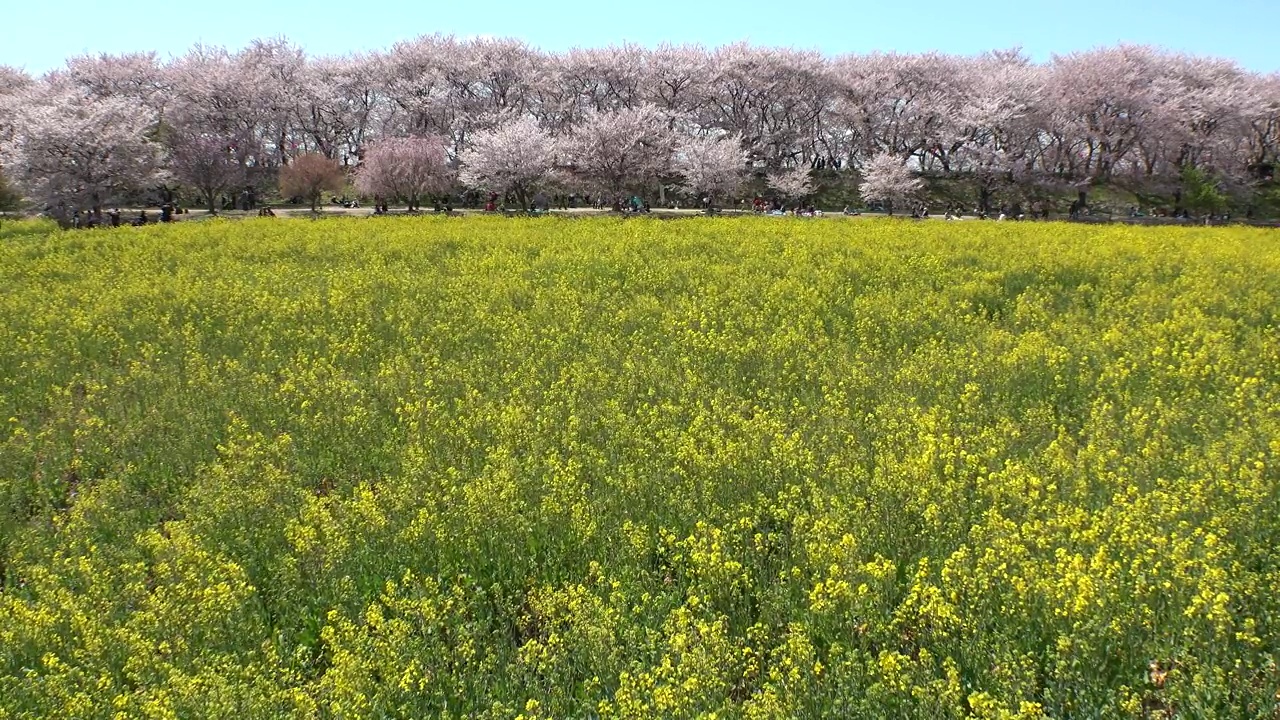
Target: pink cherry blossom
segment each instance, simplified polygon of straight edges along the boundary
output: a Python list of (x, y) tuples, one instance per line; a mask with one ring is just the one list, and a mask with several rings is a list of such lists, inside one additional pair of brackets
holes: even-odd
[(147, 114), (137, 112), (136, 103), (120, 97), (87, 98), (73, 89), (26, 95), (16, 114), (14, 136), (4, 154), (5, 171), (26, 195), (49, 209), (61, 222), (66, 222), (75, 210), (86, 210), (98, 215), (106, 204), (124, 200), (129, 192), (145, 187), (154, 176), (158, 159), (157, 146), (146, 137), (152, 123)]
[(569, 170), (585, 184), (595, 190), (616, 194), (626, 191), (640, 192), (655, 184), (658, 177), (671, 169), (675, 138), (669, 127), (669, 119), (657, 106), (647, 104), (636, 107), (604, 112), (589, 112), (563, 141), (564, 157)]
[(472, 136), (470, 148), (461, 155), (460, 181), (471, 187), (499, 193), (513, 192), (523, 208), (528, 206), (532, 191), (551, 174), (555, 164), (556, 142), (531, 117), (523, 116), (509, 121), (493, 129), (482, 131)]
[(862, 171), (863, 179), (858, 189), (865, 200), (884, 202), (892, 215), (894, 206), (900, 206), (915, 199), (922, 188), (922, 181), (906, 164), (903, 159), (888, 153), (882, 153), (871, 157), (865, 163)]
[(736, 136), (715, 137), (711, 136), (683, 137), (677, 145), (673, 168), (683, 176), (685, 185), (695, 192), (706, 193), (710, 196), (730, 192), (740, 186), (746, 167), (747, 156), (741, 146), (741, 139)]
[(418, 209), (420, 200), (428, 195), (442, 193), (448, 189), (453, 179), (443, 140), (435, 136), (389, 138), (370, 145), (355, 176), (357, 190), (367, 195), (384, 198), (399, 198), (407, 201), (409, 210)]

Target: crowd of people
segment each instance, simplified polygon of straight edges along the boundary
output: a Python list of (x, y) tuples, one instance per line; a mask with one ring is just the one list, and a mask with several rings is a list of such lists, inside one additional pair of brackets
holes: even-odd
[(83, 211), (76, 209), (72, 211), (70, 219), (71, 227), (81, 229), (101, 227), (119, 227), (124, 224), (135, 226), (142, 226), (154, 222), (168, 223), (176, 220), (175, 215), (188, 213), (188, 209), (169, 203), (165, 203), (160, 206), (159, 216), (153, 220), (144, 209), (139, 210), (137, 215), (130, 219), (126, 219), (119, 208), (113, 208), (105, 213), (101, 211)]

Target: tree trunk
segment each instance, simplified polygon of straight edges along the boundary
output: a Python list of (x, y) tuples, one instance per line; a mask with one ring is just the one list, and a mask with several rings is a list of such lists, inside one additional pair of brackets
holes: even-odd
[(61, 205), (54, 208), (51, 214), (62, 229), (69, 229), (73, 227), (72, 216), (65, 205)]

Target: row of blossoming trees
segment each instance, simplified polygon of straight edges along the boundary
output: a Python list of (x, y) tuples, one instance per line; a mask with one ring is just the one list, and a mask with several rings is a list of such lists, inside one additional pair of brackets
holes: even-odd
[[(150, 54), (75, 58), (41, 79), (0, 67), (0, 162), (11, 181), (34, 202), (52, 208), (96, 209), (146, 188), (182, 188), (213, 206), (221, 195), (246, 184), (273, 185), (280, 170), (306, 155), (319, 155), (349, 168), (385, 166), (380, 178), (366, 177), (359, 187), (408, 200), (459, 187), (514, 194), (523, 204), (534, 191), (555, 187), (564, 192), (658, 196), (678, 187), (699, 196), (740, 190), (743, 180), (791, 201), (830, 185), (860, 188), (864, 199), (903, 200), (923, 187), (983, 208), (1009, 202), (1082, 205), (1102, 190), (1172, 207), (1201, 202), (1255, 206), (1272, 193), (1280, 138), (1280, 75), (1251, 73), (1226, 60), (1187, 56), (1145, 47), (1121, 46), (1068, 55), (1038, 65), (1015, 51), (974, 56), (877, 54), (830, 57), (810, 51), (763, 47), (624, 46), (545, 53), (512, 39), (459, 39), (434, 34), (396, 45), (386, 52), (314, 59), (284, 39), (256, 41), (238, 53), (202, 45), (167, 63)], [(413, 181), (405, 176), (415, 163), (431, 172)]]

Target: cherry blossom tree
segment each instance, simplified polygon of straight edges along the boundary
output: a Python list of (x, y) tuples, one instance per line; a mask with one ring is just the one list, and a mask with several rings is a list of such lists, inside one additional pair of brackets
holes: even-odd
[(385, 198), (392, 197), (406, 199), (408, 211), (418, 210), (420, 200), (428, 195), (441, 193), (449, 189), (453, 173), (448, 160), (444, 142), (437, 136), (421, 137), (393, 138), (380, 141), (370, 146), (356, 175), (356, 187), (362, 194)]
[[(23, 93), (31, 88), (34, 83), (31, 77), (21, 70), (0, 64), (0, 123), (4, 123), (4, 118), (11, 117), (21, 102), (21, 97)], [(6, 136), (0, 134), (0, 143), (5, 140)]]
[[(465, 43), (452, 36), (435, 34), (395, 45), (387, 58), (388, 94), (402, 111), (403, 126), (396, 131), (416, 135), (434, 135), (444, 140), (451, 159), (455, 159), (467, 144), (470, 132), (497, 121), (485, 116), (490, 111), (514, 112), (525, 104), (524, 89), (514, 74), (525, 72), (532, 74), (535, 63), (518, 41), (496, 44), (504, 47), (485, 47), (486, 43)], [(493, 64), (482, 68), (485, 56)]]
[(671, 118), (692, 117), (702, 108), (713, 67), (707, 49), (698, 45), (678, 45), (662, 44), (647, 55), (639, 90), (642, 101), (656, 105), (666, 111)]
[(253, 99), (250, 107), (260, 146), (271, 163), (281, 167), (295, 154), (305, 151), (302, 136), (297, 131), (299, 124), (298, 118), (305, 104), (307, 58), (302, 50), (284, 38), (257, 39), (231, 59), (240, 83), (248, 89)]
[(395, 44), (385, 58), (383, 86), (391, 101), (399, 111), (400, 124), (390, 130), (394, 132), (446, 135), (452, 130), (454, 110), (451, 106), (448, 86), (444, 72), (456, 52), (456, 42), (451, 38), (438, 35), (430, 35)]
[(261, 119), (252, 87), (246, 83), (232, 57), (225, 49), (205, 46), (196, 46), (185, 56), (177, 60), (168, 67), (169, 81), (174, 89), (167, 122), (183, 133), (237, 138), (237, 158), (247, 170), (260, 168), (266, 164), (266, 156), (261, 143)]
[(796, 201), (803, 199), (812, 190), (812, 182), (809, 170), (805, 168), (795, 168), (775, 173), (768, 178), (768, 186), (781, 194), (783, 198)]
[(572, 129), (572, 134), (564, 140), (564, 154), (572, 171), (588, 185), (616, 195), (628, 190), (639, 190), (654, 184), (659, 176), (670, 171), (674, 147), (674, 136), (669, 130), (668, 118), (655, 106), (646, 104), (637, 107), (602, 113), (592, 112), (578, 125)]
[(819, 121), (826, 106), (832, 84), (828, 61), (818, 53), (785, 48), (759, 47), (739, 43), (718, 48), (711, 55), (712, 71), (708, 82), (703, 124), (740, 134), (752, 148), (755, 157), (765, 160), (770, 169), (778, 169), (795, 163), (809, 165), (816, 154), (815, 138)]
[(556, 143), (532, 118), (526, 116), (508, 122), (496, 128), (472, 136), (471, 148), (462, 153), (460, 179), (463, 184), (500, 193), (510, 192), (515, 194), (521, 208), (528, 208), (531, 193), (554, 170)]
[(895, 205), (905, 204), (916, 198), (923, 186), (922, 180), (911, 171), (902, 159), (888, 153), (880, 153), (868, 159), (862, 169), (863, 177), (859, 189), (864, 200), (883, 202), (891, 216)]
[(1040, 132), (1043, 110), (1045, 69), (1034, 64), (1019, 51), (1001, 51), (990, 53), (974, 61), (966, 70), (973, 75), (952, 119), (955, 135), (949, 151), (940, 151), (934, 156), (940, 159), (940, 176), (958, 177), (969, 181), (976, 194), (977, 207), (984, 212), (989, 211), (997, 193), (1015, 184), (1025, 189), (1037, 186), (1037, 166), (1040, 156)]
[(1164, 53), (1155, 71), (1152, 115), (1146, 123), (1146, 130), (1138, 139), (1130, 160), (1112, 175), (1112, 185), (1146, 195), (1171, 195), (1175, 211), (1183, 210), (1185, 196), (1192, 195), (1204, 198), (1198, 178), (1213, 176), (1220, 188), (1242, 190), (1250, 180), (1246, 155), (1241, 141), (1247, 134), (1246, 110), (1253, 102), (1246, 91), (1245, 72), (1230, 61)]
[(67, 78), (90, 96), (100, 98), (119, 98), (137, 102), (137, 108), (148, 113), (153, 122), (160, 122), (172, 90), (169, 76), (155, 52), (142, 52), (117, 55), (78, 56), (67, 61)]
[(836, 78), (835, 90), (846, 104), (844, 121), (860, 125), (858, 154), (864, 158), (879, 152), (889, 152), (900, 157), (919, 156), (946, 151), (956, 130), (952, 122), (970, 76), (965, 71), (965, 62), (957, 58), (936, 53), (909, 55), (877, 53), (865, 56), (844, 56), (834, 61), (833, 72)]
[(310, 153), (299, 156), (281, 170), (279, 177), (281, 195), (289, 197), (303, 197), (309, 201), (312, 213), (318, 212), (319, 204), (324, 192), (341, 192), (345, 183), (345, 173), (335, 160), (318, 153)]
[(377, 137), (391, 134), (398, 117), (397, 108), (390, 98), (381, 79), (385, 71), (385, 57), (375, 53), (319, 59), (307, 65), (303, 71), (303, 85), (298, 117), (299, 129), (304, 144), (329, 157), (343, 160), (345, 164), (355, 164), (362, 155), (364, 145)]
[(87, 98), (74, 91), (58, 91), (39, 96), (28, 96), (17, 114), (12, 150), (6, 153), (13, 180), (35, 201), (47, 207), (60, 222), (67, 224), (73, 212), (86, 209), (99, 217), (105, 203), (121, 200), (128, 193), (144, 187), (157, 171), (157, 147), (145, 137), (151, 123), (146, 114), (137, 112), (136, 104), (123, 98)]
[[(445, 77), (459, 112), (461, 129), (468, 133), (491, 127), (523, 112), (530, 100), (532, 87), (539, 77), (538, 71), (542, 63), (542, 56), (522, 41), (510, 38), (478, 37), (457, 44), (455, 56), (445, 69)], [(463, 146), (470, 140), (464, 135), (459, 146)]]
[(209, 212), (216, 213), (218, 199), (223, 192), (242, 183), (244, 179), (244, 167), (241, 161), (241, 148), (244, 138), (220, 134), (193, 132), (175, 132), (170, 138), (169, 145), (168, 168), (176, 180), (196, 190), (205, 201)]
[(19, 109), (26, 101), (27, 92), (33, 84), (32, 79), (24, 72), (8, 66), (0, 65), (0, 161), (2, 161), (5, 147), (11, 143), (15, 129), (14, 124)]
[(1280, 72), (1262, 76), (1254, 76), (1246, 79), (1246, 91), (1251, 103), (1245, 108), (1243, 120), (1247, 126), (1242, 150), (1248, 167), (1259, 177), (1273, 177), (1277, 166), (1280, 165)]
[(704, 194), (713, 203), (716, 195), (732, 191), (740, 186), (746, 166), (746, 153), (742, 150), (740, 136), (713, 137), (709, 136), (683, 137), (677, 145), (674, 161), (674, 169), (683, 176), (685, 185), (696, 192)]
[(578, 117), (587, 112), (606, 113), (636, 108), (642, 104), (641, 91), (647, 52), (637, 45), (625, 44), (621, 46), (609, 46), (598, 48), (574, 48), (553, 60), (549, 82), (560, 85), (567, 94), (576, 100)]
[(0, 65), (0, 95), (10, 94), (19, 90), (29, 87), (33, 81), (29, 74), (23, 70), (6, 65)]
[(11, 211), (17, 208), (21, 200), (20, 194), (6, 178), (4, 164), (11, 159), (13, 135), (16, 129), (14, 125), (18, 110), (24, 101), (25, 91), (33, 82), (25, 72), (0, 64), (0, 211)]
[(1129, 161), (1150, 125), (1155, 104), (1154, 80), (1161, 60), (1150, 47), (1122, 45), (1054, 57), (1048, 81), (1048, 93), (1053, 112), (1048, 134), (1052, 139), (1049, 151), (1060, 174), (1077, 183), (1080, 204), (1084, 203), (1089, 187), (1104, 184)]

